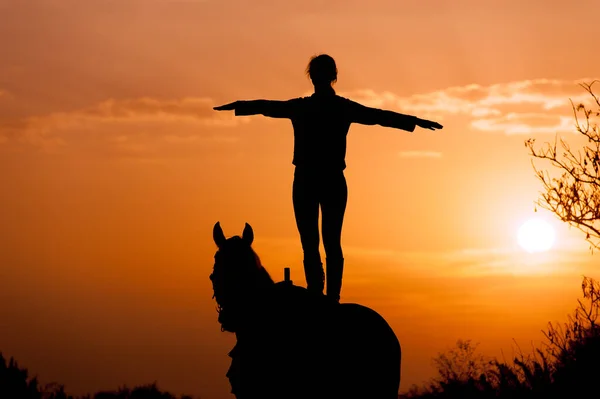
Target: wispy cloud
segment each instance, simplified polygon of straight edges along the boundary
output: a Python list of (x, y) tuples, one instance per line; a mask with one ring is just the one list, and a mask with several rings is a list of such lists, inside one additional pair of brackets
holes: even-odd
[(441, 152), (429, 151), (404, 151), (399, 153), (399, 156), (402, 158), (441, 158), (442, 154)]
[(475, 119), (471, 122), (471, 126), (478, 130), (490, 132), (502, 132), (508, 134), (524, 134), (547, 133), (553, 134), (556, 133), (573, 133), (575, 124), (573, 116), (537, 114), (529, 114), (509, 113), (496, 118)]
[(452, 87), (433, 92), (402, 97), (390, 92), (377, 92), (370, 90), (359, 90), (340, 94), (373, 107), (396, 109), (400, 112), (442, 120), (447, 116), (463, 116), (470, 119), (470, 125), (474, 130), (512, 134), (559, 133), (574, 131), (574, 122), (570, 99), (575, 103), (587, 103), (591, 98), (578, 83), (591, 83), (594, 78), (585, 78), (576, 80), (536, 79), (503, 83), (486, 86), (475, 84)]
[[(57, 112), (44, 115), (32, 116), (20, 120), (6, 121), (0, 128), (0, 135), (6, 138), (14, 138), (15, 140), (50, 150), (66, 146), (68, 142), (67, 136), (75, 132), (81, 136), (91, 132), (110, 132), (105, 135), (106, 140), (113, 142), (122, 148), (126, 147), (134, 152), (143, 151), (144, 144), (132, 142), (135, 131), (142, 130), (146, 132), (163, 131), (156, 126), (178, 126), (185, 125), (199, 131), (198, 127), (230, 127), (247, 122), (242, 118), (235, 118), (232, 113), (215, 112), (212, 108), (215, 104), (210, 98), (187, 98), (168, 100), (144, 97), (131, 99), (110, 99), (86, 108), (71, 111)], [(172, 133), (160, 135), (166, 141), (172, 143), (181, 143), (204, 140), (207, 138), (188, 134), (182, 136)]]
[(90, 107), (72, 112), (61, 112), (30, 119), (30, 122), (49, 125), (58, 128), (89, 123), (117, 122), (156, 122), (183, 121), (211, 126), (233, 126), (239, 123), (239, 119), (234, 119), (231, 113), (224, 113), (216, 112), (211, 108), (215, 105), (212, 100), (205, 98), (186, 98), (174, 100), (163, 100), (145, 97), (133, 99), (110, 99)]
[[(396, 110), (440, 121), (446, 117), (459, 116), (467, 119), (468, 126), (477, 131), (494, 133), (519, 134), (569, 133), (575, 131), (570, 99), (576, 103), (589, 101), (591, 97), (577, 84), (595, 80), (590, 78), (578, 80), (536, 79), (482, 86), (478, 84), (450, 87), (442, 90), (402, 97), (390, 92), (378, 92), (367, 90), (339, 93), (344, 96), (370, 106)], [(171, 144), (199, 143), (207, 139), (200, 128), (232, 127), (242, 123), (250, 123), (253, 118), (237, 118), (230, 112), (215, 112), (212, 108), (215, 104), (210, 98), (194, 97), (171, 99), (143, 97), (128, 99), (110, 99), (85, 108), (34, 116), (18, 120), (0, 121), (0, 143), (9, 142), (13, 139), (46, 149), (63, 148), (76, 134), (83, 135), (91, 131), (104, 131), (107, 140), (139, 153), (147, 143), (135, 142), (133, 131), (143, 131), (154, 138), (159, 137), (164, 142)], [(401, 152), (399, 156), (403, 158), (439, 158), (443, 155), (435, 150)], [(223, 142), (236, 142), (234, 137), (213, 135), (211, 139)], [(188, 127), (181, 129), (173, 129), (175, 125)], [(5, 91), (0, 90), (0, 96), (8, 96)], [(116, 137), (126, 138), (119, 141)]]

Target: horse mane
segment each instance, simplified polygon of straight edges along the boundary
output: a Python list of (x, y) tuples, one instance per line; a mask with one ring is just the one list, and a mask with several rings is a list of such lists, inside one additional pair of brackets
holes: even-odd
[(250, 250), (254, 257), (258, 271), (257, 273), (259, 278), (273, 284), (275, 283), (273, 279), (268, 271), (264, 266), (261, 261), (259, 256), (258, 255), (251, 246)]
[(247, 316), (248, 310), (255, 306), (261, 306), (264, 290), (276, 283), (262, 263), (259, 256), (250, 245), (246, 245), (238, 235), (228, 239), (215, 255), (215, 262), (211, 279), (213, 283), (213, 297), (217, 302), (218, 319), (221, 324), (222, 331), (236, 332), (238, 322), (242, 317)]

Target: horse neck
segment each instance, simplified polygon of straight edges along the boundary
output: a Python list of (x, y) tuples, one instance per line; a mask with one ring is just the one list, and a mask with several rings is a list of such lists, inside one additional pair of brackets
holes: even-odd
[(242, 302), (238, 302), (237, 309), (239, 319), (238, 330), (236, 334), (252, 333), (257, 327), (257, 321), (261, 326), (264, 322), (264, 318), (269, 316), (264, 312), (270, 307), (269, 302), (273, 300), (273, 293), (272, 288), (276, 285), (264, 267), (260, 267), (254, 276), (253, 281), (248, 282), (242, 295), (239, 299)]
[(256, 283), (258, 286), (258, 288), (268, 288), (274, 285), (274, 281), (273, 280), (265, 268), (261, 266), (258, 271), (257, 274), (256, 279)]

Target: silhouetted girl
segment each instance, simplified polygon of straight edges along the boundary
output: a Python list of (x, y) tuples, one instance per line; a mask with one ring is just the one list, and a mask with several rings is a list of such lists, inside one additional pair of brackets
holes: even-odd
[(413, 132), (416, 126), (432, 130), (443, 128), (438, 123), (390, 111), (367, 107), (336, 94), (332, 86), (337, 80), (337, 69), (334, 59), (328, 55), (322, 54), (311, 58), (306, 71), (314, 86), (314, 92), (311, 96), (284, 101), (264, 100), (238, 101), (214, 108), (216, 110), (235, 110), (235, 115), (252, 115), (261, 114), (269, 117), (291, 119), (294, 131), (294, 151), (293, 162), (295, 170), (292, 194), (294, 212), (304, 254), (304, 269), (308, 289), (323, 294), (325, 276), (319, 250), (319, 233), (318, 229), (319, 205), (321, 209), (323, 243), (326, 254), (327, 295), (336, 301), (340, 300), (344, 260), (341, 244), (341, 234), (348, 193), (344, 174), (346, 147), (346, 137), (351, 123), (386, 126)]

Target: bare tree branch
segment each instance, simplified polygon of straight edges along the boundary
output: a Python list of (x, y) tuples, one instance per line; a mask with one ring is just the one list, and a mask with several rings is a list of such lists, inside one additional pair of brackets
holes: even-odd
[(583, 83), (579, 85), (592, 96), (594, 110), (581, 103), (576, 105), (571, 101), (575, 122), (575, 131), (587, 139), (588, 144), (576, 153), (572, 151), (568, 142), (561, 138), (560, 143), (561, 150), (558, 149), (558, 136), (555, 136), (554, 144), (546, 143), (540, 148), (535, 149), (535, 139), (531, 138), (525, 141), (525, 145), (530, 151), (530, 155), (534, 158), (546, 161), (563, 174), (558, 178), (551, 178), (548, 171), (539, 170), (532, 161), (532, 165), (537, 178), (541, 181), (544, 191), (540, 193), (537, 205), (552, 212), (564, 222), (579, 229), (586, 234), (586, 239), (591, 245), (590, 249), (600, 249), (600, 130), (594, 118), (600, 117), (600, 97), (593, 93), (593, 84), (599, 80), (595, 80), (589, 84)]

